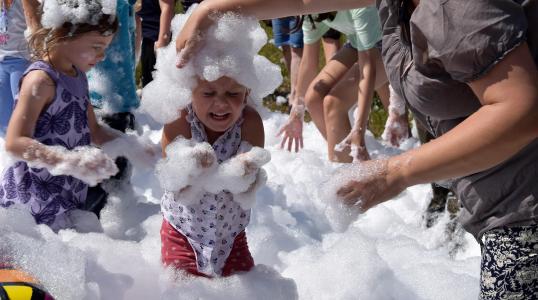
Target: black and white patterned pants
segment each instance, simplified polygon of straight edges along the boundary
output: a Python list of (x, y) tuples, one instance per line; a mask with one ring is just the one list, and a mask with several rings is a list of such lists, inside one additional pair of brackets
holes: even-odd
[(481, 287), (480, 296), (480, 300), (491, 299), (538, 299), (538, 225), (496, 229), (486, 232), (482, 237)]

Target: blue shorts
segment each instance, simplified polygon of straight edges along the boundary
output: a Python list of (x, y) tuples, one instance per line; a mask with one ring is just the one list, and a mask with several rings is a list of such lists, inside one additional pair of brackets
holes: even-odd
[(278, 47), (288, 45), (294, 48), (303, 48), (303, 35), (302, 28), (292, 33), (289, 32), (296, 26), (296, 17), (284, 17), (286, 18), (272, 19), (272, 25), (274, 44)]

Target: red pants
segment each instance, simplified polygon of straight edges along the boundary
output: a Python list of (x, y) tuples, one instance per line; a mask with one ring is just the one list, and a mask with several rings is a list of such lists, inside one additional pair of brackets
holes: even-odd
[[(161, 231), (161, 257), (162, 263), (166, 266), (172, 266), (178, 270), (183, 270), (197, 276), (210, 277), (206, 275), (198, 272), (195, 254), (186, 237), (180, 233), (165, 220), (163, 220)], [(244, 230), (236, 236), (231, 252), (225, 263), (222, 273), (224, 277), (232, 275), (238, 272), (245, 272), (250, 270), (254, 265), (254, 261), (248, 248), (246, 236)]]

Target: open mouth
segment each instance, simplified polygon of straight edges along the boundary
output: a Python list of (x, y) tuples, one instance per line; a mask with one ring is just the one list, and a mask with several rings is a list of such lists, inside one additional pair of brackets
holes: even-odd
[(228, 119), (231, 114), (229, 113), (210, 113), (210, 117), (215, 120), (219, 121), (223, 121)]

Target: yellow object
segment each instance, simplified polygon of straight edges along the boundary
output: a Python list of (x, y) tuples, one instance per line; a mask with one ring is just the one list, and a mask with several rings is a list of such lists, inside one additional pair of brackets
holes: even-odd
[(19, 286), (3, 286), (3, 287), (7, 294), (9, 298), (9, 300), (31, 300), (33, 292), (33, 288), (29, 286), (17, 285)]

